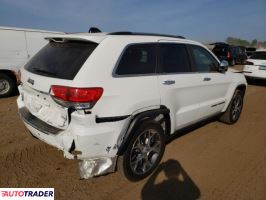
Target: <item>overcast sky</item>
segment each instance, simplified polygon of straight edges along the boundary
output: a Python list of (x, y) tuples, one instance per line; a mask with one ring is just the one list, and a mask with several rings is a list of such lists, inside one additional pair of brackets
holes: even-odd
[(111, 0), (11, 0), (0, 0), (0, 26), (21, 27), (28, 28), (70, 32), (81, 32), (88, 31), (90, 26), (97, 26), (103, 31), (107, 32), (116, 31), (128, 31), (149, 32), (182, 35), (188, 38), (201, 41), (202, 42), (223, 41), (229, 36), (237, 37), (249, 40), (255, 39), (266, 41), (266, 0), (175, 0)]

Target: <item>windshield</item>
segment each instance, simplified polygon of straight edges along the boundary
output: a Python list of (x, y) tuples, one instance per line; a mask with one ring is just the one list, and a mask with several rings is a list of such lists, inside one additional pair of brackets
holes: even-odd
[(47, 45), (40, 50), (25, 66), (25, 69), (33, 73), (45, 76), (64, 79), (73, 80), (76, 75), (84, 63), (97, 46), (96, 43), (76, 41), (56, 42), (50, 41)]
[(262, 51), (260, 52), (256, 52), (252, 53), (252, 56), (251, 54), (250, 59), (251, 59), (266, 60), (266, 51)]

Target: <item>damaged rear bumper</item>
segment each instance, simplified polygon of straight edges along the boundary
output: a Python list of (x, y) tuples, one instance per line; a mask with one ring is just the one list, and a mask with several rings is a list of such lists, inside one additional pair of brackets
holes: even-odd
[(33, 135), (39, 139), (63, 151), (66, 158), (71, 159), (79, 159), (80, 176), (84, 179), (112, 172), (114, 172), (116, 167), (117, 153), (118, 149), (117, 148), (118, 139), (120, 135), (127, 126), (126, 125), (129, 118), (114, 122), (96, 123), (96, 116), (91, 114), (87, 115), (76, 112), (71, 113), (71, 121), (66, 129), (60, 129), (53, 127), (37, 118), (30, 113), (25, 106), (21, 97), (19, 97), (17, 101), (20, 116), (26, 126), (31, 133)]

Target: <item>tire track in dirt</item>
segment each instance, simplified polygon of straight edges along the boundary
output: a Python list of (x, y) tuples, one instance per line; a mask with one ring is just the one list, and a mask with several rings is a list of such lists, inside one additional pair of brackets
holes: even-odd
[(0, 179), (0, 185), (13, 185), (16, 187), (29, 183), (34, 182), (35, 179), (42, 178), (49, 174), (49, 172), (53, 171), (55, 166), (60, 166), (61, 162), (65, 162), (64, 157), (63, 159), (62, 153), (51, 147), (41, 142), (40, 144), (28, 147), (20, 151), (0, 155), (0, 160), (6, 161), (0, 165), (0, 172), (1, 170)]

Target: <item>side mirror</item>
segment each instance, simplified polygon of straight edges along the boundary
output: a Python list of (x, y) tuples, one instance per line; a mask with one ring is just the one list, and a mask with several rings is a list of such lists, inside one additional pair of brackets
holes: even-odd
[(219, 66), (218, 71), (223, 73), (227, 71), (229, 66), (229, 65), (228, 61), (224, 60), (222, 60)]

